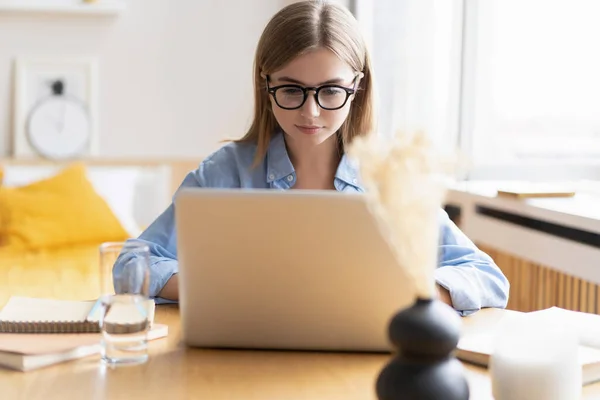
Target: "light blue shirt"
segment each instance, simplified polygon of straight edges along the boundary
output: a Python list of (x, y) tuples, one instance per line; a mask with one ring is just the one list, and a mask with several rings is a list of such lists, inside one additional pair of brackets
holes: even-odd
[[(443, 210), (441, 210), (440, 258), (438, 267), (435, 272), (436, 282), (449, 291), (455, 309), (463, 316), (485, 307), (505, 308), (508, 300), (509, 284), (506, 278), (498, 267), (488, 255), (481, 251), (462, 233)], [(233, 188), (263, 189), (268, 188), (285, 190), (293, 187), (296, 181), (295, 171), (288, 155), (283, 134), (278, 132), (272, 138), (264, 161), (258, 167), (252, 168), (256, 147), (253, 143), (229, 143), (205, 159), (196, 170), (187, 175), (180, 187)], [(151, 254), (150, 267), (150, 295), (158, 302), (166, 302), (157, 295), (172, 275), (178, 272), (174, 205), (172, 204), (141, 234), (139, 239), (149, 245)], [(337, 191), (363, 192), (357, 169), (344, 154), (335, 175), (334, 185)], [(128, 256), (121, 256), (113, 268), (116, 276), (128, 261)]]

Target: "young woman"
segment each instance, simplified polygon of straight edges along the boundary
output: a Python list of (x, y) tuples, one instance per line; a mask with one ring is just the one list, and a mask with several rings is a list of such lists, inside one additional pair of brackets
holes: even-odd
[[(254, 70), (254, 121), (244, 137), (219, 149), (202, 162), (198, 169), (188, 174), (180, 187), (307, 189), (347, 191), (363, 191), (356, 169), (348, 162), (344, 150), (354, 137), (374, 132), (373, 111), (372, 74), (369, 56), (355, 19), (349, 11), (341, 6), (321, 1), (304, 1), (287, 6), (278, 12), (267, 25), (257, 46)], [(489, 257), (478, 249), (445, 215), (441, 223), (440, 265), (435, 274), (440, 298), (464, 314), (486, 307), (506, 307), (509, 285), (504, 275)], [(140, 236), (151, 248), (151, 296), (161, 301), (178, 299), (178, 269), (175, 233), (174, 208), (173, 204)], [(114, 266), (116, 273), (128, 260), (124, 254)]]

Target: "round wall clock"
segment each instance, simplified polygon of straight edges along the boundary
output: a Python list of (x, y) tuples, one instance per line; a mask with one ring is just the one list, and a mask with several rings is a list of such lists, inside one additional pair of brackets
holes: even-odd
[(40, 156), (52, 159), (65, 159), (74, 158), (84, 153), (91, 138), (91, 123), (89, 114), (85, 103), (72, 96), (66, 94), (63, 80), (56, 80), (51, 84), (52, 94), (40, 100), (32, 109), (27, 120), (26, 134), (30, 145)]

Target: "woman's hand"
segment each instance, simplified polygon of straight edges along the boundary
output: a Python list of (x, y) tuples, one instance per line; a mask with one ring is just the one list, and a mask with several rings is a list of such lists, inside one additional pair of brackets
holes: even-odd
[(451, 297), (449, 291), (438, 284), (436, 284), (438, 295), (439, 300), (440, 300), (445, 303), (452, 307), (453, 306)]
[(173, 274), (159, 293), (158, 296), (159, 297), (170, 300), (178, 301), (178, 274)]

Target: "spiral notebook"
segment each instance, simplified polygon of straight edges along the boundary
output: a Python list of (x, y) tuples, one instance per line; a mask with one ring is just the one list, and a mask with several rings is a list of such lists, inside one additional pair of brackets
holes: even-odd
[[(46, 299), (12, 296), (0, 312), (0, 333), (94, 333), (100, 331), (99, 320), (101, 309), (98, 301), (75, 301)], [(136, 318), (112, 309), (113, 329), (121, 330), (131, 326), (130, 321)], [(154, 317), (155, 303), (150, 299), (144, 302), (149, 316), (143, 320), (152, 322)]]

